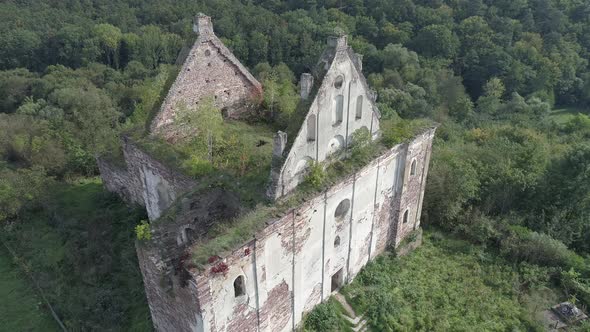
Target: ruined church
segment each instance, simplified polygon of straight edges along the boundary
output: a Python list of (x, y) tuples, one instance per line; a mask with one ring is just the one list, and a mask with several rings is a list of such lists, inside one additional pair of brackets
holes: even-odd
[[(396, 248), (412, 232), (418, 229), (434, 130), (430, 127), (408, 141), (393, 147), (330, 187), (277, 215), (272, 215), (243, 243), (223, 252), (214, 252), (204, 265), (190, 264), (191, 253), (217, 221), (233, 218), (241, 211), (239, 197), (228, 188), (202, 185), (200, 179), (185, 175), (148, 152), (128, 137), (121, 138), (125, 163), (121, 165), (102, 159), (98, 161), (104, 185), (130, 203), (146, 207), (152, 239), (137, 242), (137, 252), (153, 323), (157, 331), (278, 332), (295, 330), (309, 311), (355, 277), (366, 264), (389, 247)], [(272, 161), (266, 193), (271, 205), (290, 198), (305, 179), (311, 164), (328, 165), (338, 153), (349, 149), (356, 130), (366, 130), (374, 141), (380, 138), (380, 117), (375, 94), (370, 90), (362, 73), (362, 56), (351, 49), (345, 35), (330, 37), (314, 71), (302, 74), (299, 84), (300, 98), (309, 106), (296, 137), (289, 137), (280, 130), (272, 140)], [(173, 125), (179, 105), (198, 105), (209, 97), (227, 120), (240, 121), (251, 116), (262, 99), (263, 87), (216, 36), (210, 18), (200, 13), (195, 19), (194, 29), (198, 36), (159, 110), (148, 127), (151, 134), (173, 143), (180, 136)]]

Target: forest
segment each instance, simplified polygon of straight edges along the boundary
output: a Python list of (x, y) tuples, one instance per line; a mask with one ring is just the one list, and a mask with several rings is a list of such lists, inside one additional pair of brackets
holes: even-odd
[[(18, 330), (26, 323), (29, 330), (58, 330), (49, 313), (48, 302), (69, 331), (150, 331), (152, 327), (134, 247), (136, 226), (145, 218), (144, 212), (128, 206), (102, 188), (95, 157), (118, 154), (120, 134), (144, 129), (196, 36), (192, 30), (192, 17), (200, 12), (212, 17), (216, 34), (265, 86), (262, 109), (274, 115), (266, 127), (284, 127), (297, 117), (297, 77), (314, 67), (329, 35), (344, 32), (355, 51), (363, 55), (363, 72), (377, 94), (384, 139), (404, 137), (413, 121), (427, 119), (438, 123), (421, 222), (427, 233), (425, 246), (409, 258), (382, 257), (372, 264), (345, 291), (355, 306), (365, 312), (374, 331), (431, 330), (437, 320), (460, 329), (478, 325), (482, 330), (539, 329), (537, 320), (528, 312), (511, 312), (513, 305), (531, 306), (540, 289), (552, 291), (551, 299), (571, 301), (590, 309), (590, 28), (590, 2), (583, 0), (363, 0), (7, 0), (0, 3), (0, 272), (0, 293), (14, 303), (0, 303), (0, 319), (15, 322), (6, 331)], [(196, 173), (228, 170), (239, 174), (256, 167), (256, 160), (234, 132), (218, 136), (219, 149), (243, 156), (241, 164), (230, 164), (220, 155), (184, 165)], [(408, 271), (429, 275), (444, 288), (460, 279), (498, 302), (480, 304), (472, 317), (461, 316), (455, 304), (475, 305), (469, 301), (450, 303), (442, 298), (464, 298), (462, 293), (433, 294), (427, 279), (414, 279)], [(305, 330), (335, 330), (334, 307), (326, 304), (307, 317)], [(439, 301), (438, 307), (417, 306), (430, 294)], [(374, 292), (372, 285), (392, 286), (391, 292)], [(465, 266), (477, 267), (479, 277), (473, 277)], [(434, 262), (432, 270), (421, 267), (426, 261)], [(27, 301), (10, 294), (16, 288)], [(455, 271), (444, 267), (446, 261), (456, 265)], [(7, 310), (22, 303), (22, 310)]]

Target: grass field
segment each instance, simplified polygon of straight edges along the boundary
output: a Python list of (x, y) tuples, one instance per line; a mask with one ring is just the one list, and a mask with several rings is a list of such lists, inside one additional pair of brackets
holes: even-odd
[(41, 300), (34, 291), (25, 275), (22, 273), (14, 263), (8, 252), (4, 247), (0, 246), (0, 331), (12, 332), (13, 331), (58, 331), (59, 327), (42, 304)]

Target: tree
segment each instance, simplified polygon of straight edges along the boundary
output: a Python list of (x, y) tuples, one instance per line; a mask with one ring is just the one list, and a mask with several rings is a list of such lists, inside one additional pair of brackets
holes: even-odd
[(213, 164), (213, 156), (214, 144), (222, 138), (223, 132), (223, 119), (220, 110), (214, 106), (212, 98), (208, 98), (202, 102), (197, 109), (190, 109), (185, 106), (180, 105), (175, 117), (174, 125), (185, 133), (181, 136), (188, 137), (190, 133), (196, 133), (190, 144), (197, 147), (202, 146), (202, 142), (205, 142), (206, 152), (206, 160)]
[(94, 27), (93, 32), (99, 43), (103, 51), (103, 54), (105, 58), (105, 62), (109, 65), (118, 68), (119, 66), (119, 49), (120, 43), (122, 39), (122, 34), (119, 28), (109, 24), (99, 24)]
[(5, 69), (11, 69), (19, 67), (23, 67), (32, 69), (36, 68), (39, 62), (38, 56), (39, 49), (41, 45), (41, 39), (35, 32), (24, 29), (11, 29), (0, 34), (0, 68)]
[(443, 25), (429, 25), (421, 30), (412, 41), (413, 48), (420, 53), (432, 57), (454, 58), (457, 54), (460, 42), (457, 36), (447, 27)]
[(0, 164), (0, 223), (14, 219), (17, 217), (22, 207), (38, 198), (51, 180), (46, 175), (42, 167), (35, 167), (30, 169), (26, 168), (22, 168), (15, 170), (10, 169), (4, 164)]

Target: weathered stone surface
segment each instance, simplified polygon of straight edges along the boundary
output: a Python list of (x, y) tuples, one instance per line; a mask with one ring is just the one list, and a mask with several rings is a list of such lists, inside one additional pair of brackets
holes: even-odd
[(262, 95), (262, 88), (260, 84), (223, 44), (214, 34), (210, 18), (201, 14), (195, 18), (195, 31), (200, 34), (188, 55), (178, 75), (151, 126), (152, 132), (172, 141), (185, 134), (179, 132), (169, 125), (174, 122), (175, 114), (179, 107), (185, 107), (196, 110), (204, 98), (212, 98), (215, 106), (222, 110), (224, 116), (234, 118), (244, 117), (254, 108), (247, 105), (260, 103)]

